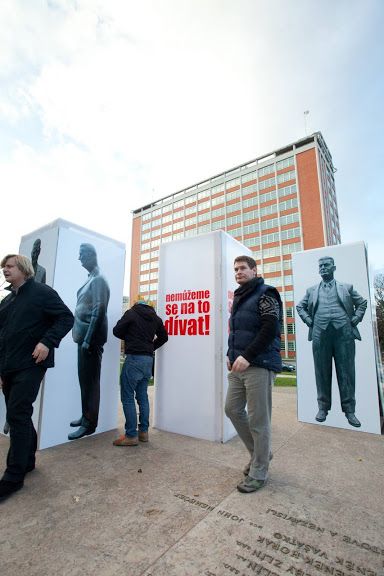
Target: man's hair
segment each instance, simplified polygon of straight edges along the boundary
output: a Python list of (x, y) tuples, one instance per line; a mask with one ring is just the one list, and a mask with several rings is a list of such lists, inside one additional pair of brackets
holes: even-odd
[(94, 246), (91, 244), (87, 243), (83, 243), (80, 245), (80, 249), (82, 249), (88, 252), (94, 254), (92, 255), (97, 256), (96, 250)]
[(15, 263), (18, 268), (24, 275), (26, 280), (33, 277), (35, 273), (30, 259), (25, 256), (17, 254), (8, 254), (2, 259), (0, 265), (3, 269), (8, 259), (13, 258), (15, 259)]
[(319, 258), (319, 262), (323, 260), (329, 260), (333, 263), (331, 264), (334, 265), (334, 261), (333, 257), (328, 256), (324, 256), (324, 257)]
[(252, 257), (245, 255), (235, 257), (234, 264), (237, 262), (246, 262), (251, 269), (256, 268), (257, 266), (256, 262)]

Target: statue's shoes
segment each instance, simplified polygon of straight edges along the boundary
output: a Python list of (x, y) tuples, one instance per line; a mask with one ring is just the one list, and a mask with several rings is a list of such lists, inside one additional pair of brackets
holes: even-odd
[(319, 410), (315, 418), (317, 422), (324, 422), (326, 419), (328, 413), (329, 412), (323, 409), (319, 409)]
[(345, 413), (345, 415), (350, 425), (354, 427), (361, 427), (361, 423), (360, 422), (357, 418), (354, 413)]

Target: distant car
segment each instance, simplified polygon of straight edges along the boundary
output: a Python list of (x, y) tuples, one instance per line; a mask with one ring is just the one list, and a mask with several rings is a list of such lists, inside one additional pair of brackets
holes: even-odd
[(285, 372), (294, 372), (296, 369), (295, 365), (291, 364), (283, 363), (282, 366), (282, 371)]

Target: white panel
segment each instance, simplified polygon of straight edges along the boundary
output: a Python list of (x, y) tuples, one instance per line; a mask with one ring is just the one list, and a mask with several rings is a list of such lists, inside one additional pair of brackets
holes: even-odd
[[(337, 281), (352, 284), (354, 289), (369, 302), (362, 322), (357, 325), (362, 341), (355, 340), (356, 346), (355, 364), (356, 374), (356, 417), (361, 421), (361, 428), (353, 428), (346, 419), (341, 409), (340, 398), (334, 365), (332, 379), (332, 407), (324, 425), (380, 434), (380, 425), (377, 376), (370, 297), (365, 246), (363, 242), (358, 242), (305, 251), (293, 255), (293, 266), (295, 306), (302, 300), (308, 287), (320, 284), (321, 278), (318, 271), (318, 259), (327, 256), (334, 258), (336, 268), (334, 276)], [(308, 328), (295, 311), (296, 333), (298, 401), (298, 420), (319, 424), (315, 419), (318, 409), (312, 347), (312, 342), (308, 342)]]
[[(73, 312), (75, 308), (77, 299), (77, 291), (86, 281), (88, 273), (78, 260), (80, 243), (90, 243), (96, 248), (98, 265), (110, 288), (110, 298), (108, 306), (108, 338), (104, 348), (101, 367), (100, 390), (100, 407), (97, 433), (116, 428), (117, 423), (120, 341), (113, 336), (112, 329), (122, 314), (122, 304), (125, 250), (121, 244), (90, 231), (72, 225), (68, 226), (60, 226), (54, 284), (55, 289)], [(56, 354), (56, 369), (47, 371), (44, 389), (44, 407), (40, 432), (40, 449), (67, 441), (68, 433), (74, 431), (69, 426), (70, 421), (81, 416), (80, 388), (77, 373), (77, 345), (73, 342), (71, 332), (62, 342)]]
[[(219, 441), (226, 440), (236, 433), (224, 414), (224, 406), (227, 383), (226, 356), (228, 332), (228, 292), (234, 289), (233, 258), (240, 254), (249, 254), (249, 250), (225, 233), (219, 231), (166, 244), (160, 247), (158, 313), (165, 320), (169, 333), (169, 341), (156, 353), (155, 404), (154, 424), (157, 428), (195, 437)], [(209, 297), (171, 302), (179, 293), (188, 297), (188, 292), (209, 294)], [(196, 324), (197, 334), (188, 334), (188, 326), (193, 333)], [(180, 329), (187, 331), (180, 335)], [(191, 303), (191, 311), (186, 309)], [(209, 315), (209, 331), (207, 321)]]
[[(96, 433), (116, 428), (119, 397), (119, 372), (120, 340), (113, 336), (112, 329), (122, 314), (122, 306), (125, 252), (124, 245), (114, 240), (62, 220), (58, 220), (23, 237), (19, 251), (29, 257), (35, 238), (41, 238), (41, 251), (38, 262), (47, 269), (47, 283), (55, 289), (68, 307), (74, 312), (77, 299), (77, 291), (86, 281), (88, 274), (79, 261), (79, 248), (81, 243), (90, 243), (96, 248), (99, 269), (109, 283), (110, 297), (108, 308), (108, 338), (104, 348), (101, 368), (99, 421)], [(67, 442), (68, 433), (76, 430), (69, 426), (70, 421), (81, 416), (80, 390), (77, 373), (77, 345), (73, 342), (71, 332), (62, 341), (59, 348), (55, 350), (55, 367), (47, 370), (44, 382), (35, 405), (34, 422), (38, 432), (40, 449)], [(0, 426), (4, 419), (4, 407), (0, 403)]]

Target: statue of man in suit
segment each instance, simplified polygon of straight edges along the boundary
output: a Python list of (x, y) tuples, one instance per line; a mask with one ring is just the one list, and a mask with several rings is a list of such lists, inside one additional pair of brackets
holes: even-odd
[(100, 272), (97, 261), (97, 254), (93, 245), (84, 243), (80, 245), (79, 259), (82, 265), (89, 273), (87, 281), (77, 292), (77, 301), (74, 324), (72, 334), (74, 342), (78, 344), (78, 375), (81, 393), (82, 415), (79, 419), (71, 422), (70, 426), (80, 428), (68, 435), (68, 440), (74, 440), (93, 433), (97, 427), (100, 401), (100, 378), (103, 347), (107, 339), (108, 324), (107, 319), (107, 310), (110, 293), (109, 287), (107, 282)]
[(361, 423), (355, 415), (355, 339), (362, 340), (356, 325), (363, 319), (367, 306), (367, 300), (355, 291), (351, 284), (341, 283), (334, 279), (334, 272), (336, 268), (333, 258), (329, 257), (319, 258), (319, 271), (322, 281), (318, 284), (307, 289), (305, 296), (296, 307), (299, 316), (309, 327), (308, 340), (312, 342), (318, 405), (317, 421), (324, 422), (331, 407), (332, 379), (332, 359), (334, 360), (342, 410), (351, 426), (360, 427)]
[(40, 254), (41, 248), (41, 240), (37, 238), (34, 242), (31, 253), (31, 260), (35, 275), (34, 276), (35, 281), (41, 283), (46, 284), (46, 271), (44, 267), (38, 264), (38, 258)]

